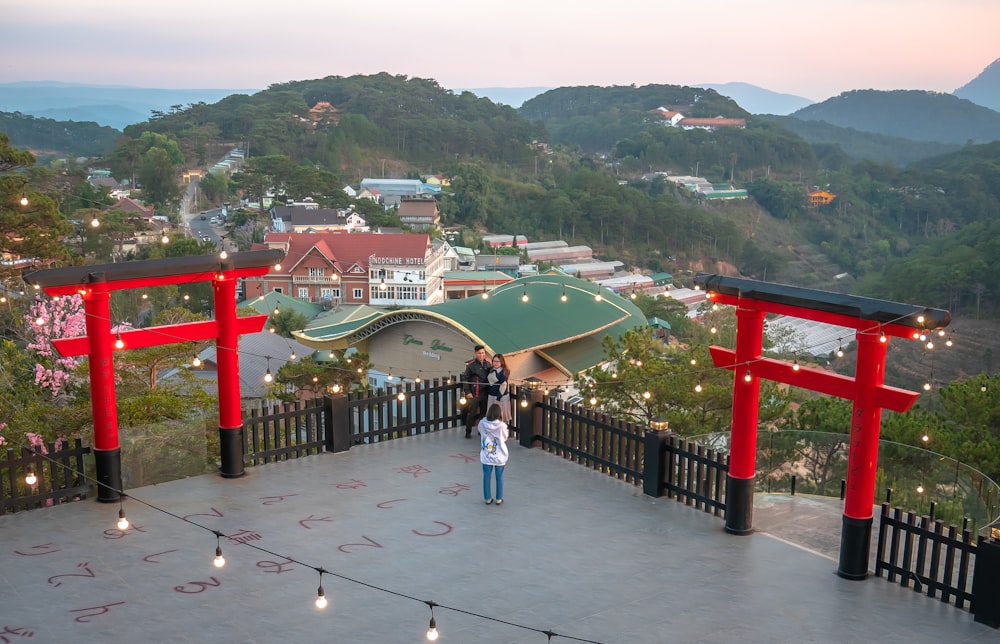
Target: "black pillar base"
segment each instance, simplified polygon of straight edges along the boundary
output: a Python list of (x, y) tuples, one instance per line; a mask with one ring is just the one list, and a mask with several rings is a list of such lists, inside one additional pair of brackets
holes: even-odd
[(726, 502), (726, 520), (725, 531), (732, 534), (741, 535), (747, 535), (753, 532), (752, 525), (754, 478), (742, 479), (727, 475)]
[(220, 446), (221, 476), (225, 478), (238, 478), (245, 475), (245, 469), (243, 449), (243, 426), (233, 428), (219, 428)]
[(97, 500), (104, 503), (118, 502), (122, 496), (120, 492), (122, 488), (121, 467), (121, 451), (119, 447), (111, 450), (94, 450), (96, 477), (98, 483)]
[(842, 519), (842, 531), (839, 566), (837, 573), (842, 578), (853, 580), (862, 580), (867, 578), (873, 518), (861, 519), (852, 518), (845, 515)]

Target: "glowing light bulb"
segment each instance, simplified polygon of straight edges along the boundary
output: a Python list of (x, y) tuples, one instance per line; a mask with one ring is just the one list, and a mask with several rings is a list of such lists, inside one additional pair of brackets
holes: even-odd
[(321, 585), (318, 589), (318, 593), (314, 603), (317, 609), (322, 609), (326, 608), (328, 604), (328, 600), (326, 599), (324, 590)]
[(649, 400), (651, 397), (651, 392), (648, 391), (648, 390), (643, 392), (642, 396), (645, 400)]
[(948, 338), (945, 343), (947, 347), (949, 347), (953, 346), (953, 341), (950, 339), (952, 338)]
[(695, 366), (697, 364), (697, 360), (693, 358), (690, 360), (690, 364), (693, 366)]
[(45, 321), (43, 317), (42, 316), (38, 316), (35, 320), (35, 324), (38, 326), (42, 326), (43, 325)]
[(25, 476), (25, 483), (30, 486), (36, 485), (37, 481), (37, 477), (33, 471), (29, 471)]
[(20, 199), (20, 205), (23, 206), (27, 206), (29, 203), (29, 201), (26, 195), (26, 194), (23, 193), (21, 198)]
[(220, 251), (219, 256), (219, 258), (223, 260), (227, 259), (228, 257), (228, 253), (224, 248)]
[(927, 383), (924, 383), (923, 388), (926, 391), (930, 391), (931, 389), (931, 385), (928, 381)]
[(919, 324), (923, 324), (925, 321), (925, 316), (923, 315), (918, 315), (917, 320), (917, 321)]
[(792, 367), (793, 371), (797, 371), (796, 372), (800, 370), (800, 366), (797, 360), (795, 360)]
[(428, 629), (426, 633), (426, 639), (429, 641), (435, 641), (439, 638), (439, 634), (436, 628), (435, 618), (431, 617)]
[(596, 293), (594, 298), (596, 302), (601, 302), (603, 298), (602, 299), (602, 295), (598, 292), (599, 293)]
[(459, 400), (459, 405), (463, 406), (467, 404), (467, 400), (466, 396), (463, 395)]
[(96, 228), (100, 227), (101, 222), (96, 216), (91, 220), (90, 224), (92, 228)]
[(934, 348), (934, 344), (932, 341), (928, 341), (925, 346), (926, 346), (926, 349), (931, 350)]
[(280, 263), (276, 263), (273, 268), (273, 270), (277, 271), (281, 271), (282, 266), (281, 265)]
[(839, 358), (843, 357), (844, 353), (842, 347), (838, 347), (838, 349), (836, 352), (836, 356)]
[(521, 301), (525, 303), (529, 302), (529, 297), (525, 290), (521, 297)]
[(483, 292), (481, 296), (481, 297), (483, 300), (487, 300), (489, 297), (489, 293), (487, 292)]
[(744, 381), (748, 383), (752, 381), (752, 376), (750, 370), (748, 369), (745, 374), (744, 377)]
[(700, 393), (703, 389), (702, 384), (699, 382), (695, 385), (694, 390), (695, 392)]
[(719, 309), (719, 308), (718, 304), (713, 304), (712, 309), (712, 311), (718, 311)]
[(924, 491), (924, 486), (923, 488), (922, 484), (918, 484), (916, 490), (918, 494), (922, 494)]
[(397, 394), (397, 400), (401, 402), (405, 401), (406, 397), (405, 393), (401, 392)]
[(168, 235), (164, 234), (161, 238), (161, 243), (163, 244), (167, 244), (171, 241)]
[(341, 386), (338, 384), (334, 384), (331, 389), (332, 389), (333, 393), (339, 393), (341, 390)]
[(927, 443), (929, 440), (929, 435), (926, 433), (925, 432), (921, 438), (921, 440), (925, 443)]
[(273, 377), (271, 372), (269, 368), (265, 371), (264, 380), (267, 384), (273, 381)]
[(879, 341), (882, 343), (886, 343), (887, 341), (887, 337), (883, 331), (880, 335)]
[(199, 357), (195, 354), (192, 361), (192, 366), (194, 367), (198, 367), (201, 365), (201, 361)]
[(129, 522), (125, 515), (123, 508), (119, 509), (119, 517), (117, 523), (117, 528), (123, 531), (129, 528)]
[(123, 340), (120, 335), (119, 333), (116, 338), (115, 344), (115, 348), (119, 349), (123, 349), (125, 345)]
[(526, 398), (522, 398), (520, 402), (520, 406), (523, 408), (527, 408), (529, 405), (528, 401)]
[(566, 293), (564, 292), (563, 292), (560, 298), (561, 302), (566, 302), (568, 301), (568, 297)]
[(419, 376), (414, 379), (415, 384), (419, 384), (423, 381), (422, 380)]
[(597, 398), (592, 396), (589, 400), (590, 405), (594, 406), (595, 405), (597, 404)]
[(714, 326), (713, 325), (710, 329), (710, 333), (712, 334), (716, 334), (717, 332), (717, 328)]
[(223, 556), (221, 546), (217, 546), (215, 556), (213, 560), (213, 565), (217, 568), (221, 568), (225, 566), (225, 559)]

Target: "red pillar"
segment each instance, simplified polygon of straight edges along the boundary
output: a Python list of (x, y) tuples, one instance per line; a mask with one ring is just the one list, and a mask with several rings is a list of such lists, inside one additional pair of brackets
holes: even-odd
[[(727, 478), (727, 490), (726, 531), (735, 534), (749, 534), (752, 530), (752, 519), (759, 397), (759, 378), (753, 375), (753, 362), (761, 357), (765, 312), (740, 306), (736, 310), (737, 325), (735, 354), (734, 388), (731, 431), (729, 472)], [(749, 371), (750, 381), (745, 380)]]
[(220, 438), (221, 476), (228, 478), (235, 478), (245, 475), (243, 456), (243, 431), (240, 398), (238, 340), (236, 321), (236, 278), (226, 270), (229, 266), (224, 262), (221, 272), (213, 282), (215, 317), (218, 327), (218, 334), (216, 344), (218, 375), (219, 410), (220, 414), (219, 431)]
[(881, 415), (882, 409), (875, 404), (875, 389), (883, 384), (888, 338), (882, 339), (879, 333), (859, 331), (856, 335), (858, 347), (855, 381), (856, 391), (852, 414), (847, 480), (838, 575), (850, 579), (863, 579), (867, 576), (874, 502)]
[(119, 439), (113, 357), (113, 343), (111, 331), (110, 296), (103, 273), (90, 273), (90, 283), (82, 296), (86, 318), (86, 329), (90, 342), (88, 363), (91, 386), (91, 402), (94, 427), (94, 446), (96, 474), (98, 485), (98, 500), (102, 502), (114, 502), (119, 500), (122, 487), (121, 470), (121, 457)]

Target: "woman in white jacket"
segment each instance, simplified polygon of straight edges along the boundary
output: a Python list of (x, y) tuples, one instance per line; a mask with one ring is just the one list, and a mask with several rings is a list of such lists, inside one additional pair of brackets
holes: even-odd
[(496, 485), (496, 503), (499, 507), (503, 502), (503, 475), (506, 463), (509, 455), (506, 443), (509, 435), (507, 424), (501, 420), (501, 410), (499, 405), (493, 403), (488, 409), (486, 417), (480, 421), (478, 428), (481, 438), (481, 452), (480, 456), (483, 467), (483, 492), (486, 505), (491, 505), (494, 501), (491, 491), (491, 480), (495, 473)]

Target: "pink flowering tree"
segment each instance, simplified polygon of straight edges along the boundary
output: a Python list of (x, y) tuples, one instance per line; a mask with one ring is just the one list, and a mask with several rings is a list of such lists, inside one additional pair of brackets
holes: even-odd
[(55, 399), (64, 393), (69, 385), (74, 384), (75, 373), (81, 362), (79, 358), (60, 356), (51, 343), (53, 339), (81, 336), (86, 334), (85, 321), (86, 317), (81, 296), (75, 295), (48, 299), (36, 299), (25, 316), (29, 336), (27, 348), (34, 351), (37, 361), (35, 367), (35, 384), (49, 391)]

